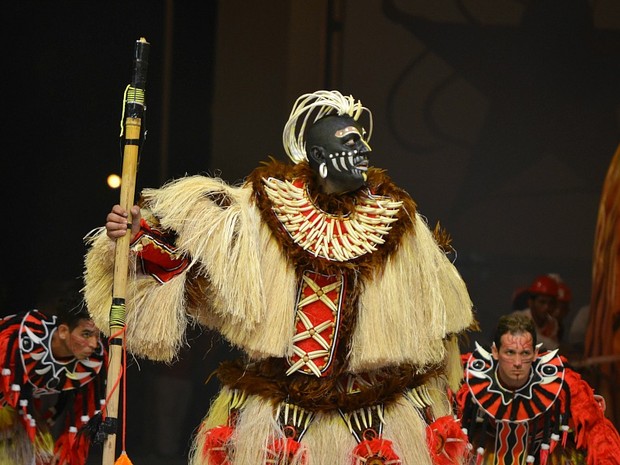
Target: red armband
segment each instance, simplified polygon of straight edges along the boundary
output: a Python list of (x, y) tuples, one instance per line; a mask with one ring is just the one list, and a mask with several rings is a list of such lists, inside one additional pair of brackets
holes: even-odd
[(140, 230), (131, 245), (131, 249), (137, 253), (143, 273), (150, 275), (161, 283), (167, 282), (185, 270), (189, 264), (189, 260), (177, 253), (177, 248), (171, 244), (172, 240), (160, 230), (152, 227), (144, 220), (144, 219), (140, 219)]

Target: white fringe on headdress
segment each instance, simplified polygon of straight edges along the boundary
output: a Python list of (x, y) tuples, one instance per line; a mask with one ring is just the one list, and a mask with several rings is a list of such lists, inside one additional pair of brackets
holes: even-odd
[[(328, 114), (347, 115), (357, 121), (363, 112), (367, 112), (369, 119), (369, 126), (367, 130), (366, 142), (370, 140), (373, 127), (372, 114), (368, 108), (364, 107), (360, 101), (355, 99), (351, 96), (345, 96), (336, 90), (330, 91), (321, 90), (303, 95), (296, 100), (283, 131), (283, 144), (285, 152), (291, 159), (296, 164), (307, 160), (305, 145), (305, 137), (306, 127)], [(299, 119), (303, 118), (300, 125)]]
[(372, 280), (365, 285), (365, 289), (360, 298), (360, 309), (356, 328), (351, 346), (350, 367), (353, 372), (367, 371), (391, 364), (410, 363), (420, 366), (443, 361), (445, 354), (443, 339), (447, 334), (462, 331), (472, 323), (471, 303), (465, 284), (453, 265), (439, 248), (426, 224), (420, 215), (416, 214), (414, 231), (405, 234), (397, 252), (389, 259), (383, 270), (378, 270)]

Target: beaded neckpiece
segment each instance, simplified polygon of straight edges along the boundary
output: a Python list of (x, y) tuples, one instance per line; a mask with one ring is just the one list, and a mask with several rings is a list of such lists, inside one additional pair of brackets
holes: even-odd
[(385, 242), (384, 238), (392, 228), (391, 224), (398, 220), (397, 215), (402, 205), (402, 201), (395, 201), (389, 197), (373, 195), (368, 189), (359, 197), (359, 201), (352, 212), (346, 215), (333, 215), (323, 211), (313, 204), (302, 180), (298, 179), (292, 181), (282, 180), (271, 177), (263, 180), (266, 192), (272, 204), (272, 209), (279, 221), (295, 243), (312, 254), (332, 261), (345, 262), (376, 251), (378, 246)]

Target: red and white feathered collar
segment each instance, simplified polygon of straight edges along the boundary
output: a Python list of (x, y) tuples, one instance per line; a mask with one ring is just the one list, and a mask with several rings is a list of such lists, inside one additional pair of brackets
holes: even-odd
[(272, 204), (272, 209), (282, 226), (296, 244), (316, 256), (339, 262), (345, 262), (376, 251), (378, 246), (382, 244), (392, 228), (391, 224), (398, 220), (398, 215), (403, 203), (386, 196), (377, 196), (366, 190), (359, 197), (359, 201), (348, 215), (333, 215), (322, 210), (312, 203), (303, 180), (297, 179), (290, 181), (270, 177), (262, 179), (266, 193)]
[(498, 381), (496, 373), (496, 362), (488, 351), (476, 343), (476, 349), (470, 356), (466, 363), (465, 370), (465, 381), (472, 398), (486, 414), (499, 421), (522, 422), (531, 420), (550, 409), (559, 397), (564, 381), (564, 366), (561, 359), (556, 350), (545, 353), (535, 359), (532, 365), (530, 377), (526, 385), (515, 391), (505, 389)]

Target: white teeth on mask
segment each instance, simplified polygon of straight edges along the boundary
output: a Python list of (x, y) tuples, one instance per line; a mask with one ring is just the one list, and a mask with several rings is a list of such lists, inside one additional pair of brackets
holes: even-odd
[(335, 169), (339, 172), (341, 172), (341, 170), (339, 166), (338, 165), (338, 158), (335, 158), (330, 160)]
[(346, 162), (346, 158), (344, 157), (340, 157), (340, 163), (343, 170), (344, 168), (345, 172), (348, 168)]
[(354, 166), (353, 157), (351, 153), (350, 153), (348, 157), (348, 162), (350, 166)]

